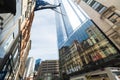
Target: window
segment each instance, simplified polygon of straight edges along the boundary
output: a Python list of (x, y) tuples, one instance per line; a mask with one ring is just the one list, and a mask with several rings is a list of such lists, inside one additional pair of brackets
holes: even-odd
[(104, 10), (105, 12), (106, 7), (98, 2), (94, 0), (82, 0), (85, 2), (95, 10), (99, 13), (101, 14)]
[(113, 23), (115, 23), (120, 22), (120, 15), (116, 14), (117, 13), (113, 13), (107, 18)]
[(7, 51), (11, 45), (13, 41), (13, 35), (11, 34), (7, 40), (4, 46), (4, 50)]
[(92, 0), (93, 1), (89, 4), (92, 8), (93, 5), (93, 3), (94, 5), (96, 1)]
[(84, 56), (81, 56), (81, 59), (84, 66), (86, 63)]
[(82, 0), (87, 3), (88, 0)]
[(92, 9), (97, 9), (100, 5), (100, 3), (96, 2), (95, 3), (92, 7), (94, 8)]
[(86, 3), (89, 4), (94, 0), (90, 0)]
[(107, 8), (108, 7), (103, 6), (99, 11), (100, 14), (104, 12)]
[(93, 9), (98, 2), (96, 2), (91, 6)]
[(120, 22), (120, 14), (119, 14), (115, 12), (116, 8), (113, 6), (112, 6), (108, 8), (107, 9), (104, 5), (103, 9), (102, 7), (100, 11), (99, 9), (99, 13), (102, 13), (104, 10), (104, 12), (101, 16), (102, 19), (103, 17), (108, 19), (108, 20), (114, 24), (116, 24)]
[(92, 58), (90, 53), (89, 52), (86, 56), (86, 58), (88, 62), (92, 62)]
[(19, 49), (17, 49), (14, 54), (13, 57), (13, 62), (15, 63), (17, 58), (18, 58), (19, 55), (18, 50)]
[(97, 13), (98, 12), (104, 7), (101, 3), (97, 8), (96, 8)]

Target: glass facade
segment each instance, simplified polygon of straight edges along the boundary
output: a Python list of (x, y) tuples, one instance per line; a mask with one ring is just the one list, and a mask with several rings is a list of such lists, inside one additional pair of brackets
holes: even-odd
[[(57, 32), (61, 32), (62, 33), (58, 33), (57, 36), (59, 36), (58, 39), (58, 45), (61, 45), (68, 37), (71, 32), (73, 32), (72, 25), (71, 27), (70, 22), (67, 15), (65, 14), (67, 14), (64, 8), (64, 5), (61, 5), (61, 8), (57, 10), (64, 14), (66, 15), (62, 15), (56, 14), (57, 23), (56, 21), (57, 25)], [(60, 0), (60, 4), (61, 3), (63, 2)], [(57, 3), (57, 2), (56, 1), (56, 3)]]
[[(75, 7), (72, 1), (66, 0), (64, 4), (64, 1), (63, 2), (64, 5), (67, 1), (72, 8), (72, 9), (75, 14), (76, 15), (72, 15), (71, 13), (71, 16), (67, 14), (66, 14), (70, 21), (70, 18), (69, 17), (77, 15), (77, 19), (78, 19), (80, 23), (77, 24), (81, 24), (73, 30), (73, 26), (76, 27), (70, 23), (72, 22), (66, 23), (70, 25), (67, 26), (66, 27), (72, 27), (73, 31), (67, 36), (66, 40), (64, 40), (63, 36), (64, 36), (62, 28), (63, 28), (66, 26), (61, 25), (61, 23), (59, 22), (57, 22), (58, 45), (59, 51), (59, 57), (60, 69), (61, 77), (66, 75), (63, 74), (71, 75), (80, 74), (98, 69), (102, 67), (117, 66), (117, 62), (118, 63), (120, 62), (116, 60), (118, 60), (119, 52), (118, 50), (114, 45), (98, 27), (91, 19), (89, 19), (85, 13), (84, 15), (83, 9), (82, 11), (80, 7)], [(60, 17), (56, 16), (56, 19), (59, 20), (65, 16)], [(68, 8), (65, 8), (68, 6), (64, 6), (64, 8), (67, 13)], [(115, 64), (111, 64), (111, 62), (113, 63)], [(81, 14), (81, 15), (79, 14), (80, 12)], [(73, 19), (76, 20), (76, 18)], [(64, 21), (63, 21), (64, 23), (66, 22)], [(100, 5), (99, 6), (101, 9)], [(61, 10), (62, 12), (62, 7)], [(61, 34), (63, 35), (58, 35)], [(98, 9), (97, 11), (99, 11)]]
[[(80, 7), (79, 9), (77, 8), (76, 7), (71, 1), (67, 0), (65, 1), (64, 1), (60, 8), (57, 10), (64, 14), (65, 15), (57, 14), (56, 13), (56, 18), (57, 22), (56, 20), (57, 27), (57, 31), (58, 41), (58, 47), (60, 48), (64, 43), (64, 42), (68, 40), (68, 39), (71, 35), (72, 34), (73, 34), (76, 29), (85, 22), (86, 22), (86, 21), (88, 18), (89, 17), (85, 14), (84, 13), (81, 9)], [(62, 3), (62, 0), (59, 0), (59, 3)], [(75, 16), (70, 16), (70, 15), (74, 15)], [(72, 6), (74, 7), (71, 7)], [(77, 14), (79, 15), (76, 15)]]
[[(20, 42), (19, 31), (19, 19), (21, 15), (21, 10), (22, 12), (21, 7), (22, 1), (20, 0), (13, 0), (17, 3), (15, 5), (16, 10), (14, 14), (14, 15), (10, 13), (0, 13), (0, 17), (3, 18), (3, 22), (2, 20), (3, 24), (1, 25), (0, 26), (1, 27), (3, 28), (1, 29), (0, 30), (0, 76), (1, 74), (0, 79), (1, 80), (16, 80), (18, 70), (20, 63), (20, 45), (19, 40)], [(3, 77), (1, 73), (4, 72), (4, 76)], [(8, 2), (7, 0), (6, 2)], [(8, 6), (7, 4), (6, 6)]]
[(41, 59), (37, 59), (35, 62), (35, 71), (38, 71), (40, 63), (41, 63)]
[[(20, 59), (19, 46), (18, 48), (19, 44), (18, 41), (17, 43), (18, 37), (15, 42), (16, 45), (12, 46), (11, 53), (12, 54), (8, 54), (10, 55), (6, 56), (4, 60), (2, 60), (2, 62), (3, 66), (2, 64), (0, 68), (2, 68), (0, 72), (7, 72), (3, 74), (6, 75), (4, 77), (0, 76), (0, 79), (3, 80), (3, 79), (8, 80), (6, 79), (14, 80), (16, 77), (15, 73), (16, 74), (18, 72), (18, 68), (20, 63)], [(13, 50), (13, 48), (14, 48), (14, 49)]]
[(33, 57), (29, 57), (27, 60), (26, 65), (26, 70), (25, 77), (31, 77), (29, 76), (33, 75), (34, 69), (34, 64), (35, 66), (34, 59)]
[[(115, 55), (119, 53), (115, 48), (105, 37), (99, 30), (92, 22), (93, 21), (89, 20), (83, 24), (82, 27), (81, 27), (77, 30), (72, 35), (59, 50), (60, 60), (60, 64), (62, 64), (62, 66), (66, 66), (66, 68), (65, 68), (67, 73), (69, 74), (76, 71), (81, 70), (86, 68), (86, 65), (91, 65), (91, 68), (97, 65), (95, 64), (90, 64), (93, 63), (94, 63), (100, 60), (105, 58), (106, 59), (108, 57), (113, 57), (111, 56)], [(103, 64), (102, 63), (101, 61), (100, 63), (96, 64), (99, 65)], [(105, 62), (103, 61), (104, 64)]]
[[(99, 26), (103, 32), (107, 35), (112, 42), (120, 49), (120, 34), (119, 36), (120, 32), (119, 34), (120, 30), (120, 26), (119, 28), (120, 24), (120, 19), (119, 6), (118, 8), (117, 3), (120, 3), (120, 2), (116, 1), (114, 1), (116, 2), (109, 5), (105, 3), (110, 3), (111, 1), (110, 2), (104, 1), (102, 2), (98, 0), (80, 0), (78, 1), (82, 1), (78, 3), (77, 6), (80, 6), (85, 9), (85, 10), (94, 21), (98, 26), (99, 24)], [(91, 9), (92, 14), (91, 12), (90, 14), (88, 9)], [(75, 3), (79, 0), (74, 0), (75, 4), (77, 4)], [(96, 15), (100, 15), (95, 17), (94, 17), (93, 14)], [(85, 6), (84, 8), (82, 2), (83, 3), (85, 4), (84, 7)]]
[(4, 58), (5, 55), (7, 55), (5, 54), (9, 52), (9, 50), (17, 36), (18, 36), (19, 26), (19, 25), (18, 21), (21, 15), (21, 0), (16, 0), (16, 7), (17, 11), (16, 9), (16, 14), (14, 17), (13, 14), (10, 13), (0, 14), (0, 17), (4, 18), (3, 19), (3, 25), (1, 26), (3, 29), (2, 31), (1, 29), (0, 40), (0, 58)]

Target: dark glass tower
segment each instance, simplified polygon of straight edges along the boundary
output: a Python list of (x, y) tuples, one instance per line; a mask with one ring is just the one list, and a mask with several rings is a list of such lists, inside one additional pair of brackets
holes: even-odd
[(41, 59), (37, 59), (35, 62), (35, 71), (38, 71), (40, 63), (41, 63)]

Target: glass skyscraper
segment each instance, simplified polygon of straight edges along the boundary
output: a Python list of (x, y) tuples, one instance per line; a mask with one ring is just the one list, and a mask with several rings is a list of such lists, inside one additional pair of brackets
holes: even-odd
[[(70, 1), (66, 0), (67, 1), (62, 2), (62, 0), (59, 0), (59, 3), (63, 3), (59, 9), (57, 10), (61, 12), (61, 14), (58, 14), (57, 12), (56, 17), (57, 23), (56, 21), (57, 25), (57, 29), (58, 43), (58, 47), (60, 48), (63, 44), (63, 43), (67, 41), (68, 37), (69, 39), (72, 33), (73, 34), (76, 29), (76, 28), (80, 26), (84, 23), (89, 19), (85, 13), (80, 9), (77, 9), (75, 5)], [(80, 17), (79, 15), (80, 13)], [(74, 7), (71, 7), (72, 6)], [(74, 16), (71, 16), (72, 15)]]
[(41, 63), (41, 59), (37, 59), (35, 62), (35, 71), (38, 71), (40, 63)]
[[(117, 62), (117, 56), (119, 56), (119, 51), (116, 47), (106, 36), (98, 27), (86, 14), (81, 8), (77, 6), (70, 0), (59, 0), (55, 2), (57, 3), (62, 3), (61, 7), (58, 9), (57, 10), (62, 13), (60, 14), (56, 13), (56, 17), (57, 35), (58, 43), (59, 55), (60, 73), (60, 75), (63, 80), (69, 80), (69, 77), (76, 75), (81, 74), (92, 71), (96, 69), (98, 69), (102, 67), (115, 66), (117, 66), (119, 62), (118, 60)], [(113, 61), (114, 65), (113, 65), (109, 62)]]

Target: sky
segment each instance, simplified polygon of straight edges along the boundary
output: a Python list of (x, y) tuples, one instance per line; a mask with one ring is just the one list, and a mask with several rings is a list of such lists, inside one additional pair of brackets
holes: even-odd
[(35, 14), (34, 19), (32, 24), (31, 33), (32, 46), (30, 51), (29, 53), (29, 57), (33, 57), (35, 59), (41, 58), (39, 59), (44, 60), (53, 60), (58, 59), (58, 55), (57, 42), (56, 26), (55, 19), (55, 12), (49, 9), (44, 10), (36, 11)]
[[(58, 55), (57, 42), (56, 24), (55, 15), (55, 11), (48, 9), (44, 9), (46, 10), (42, 10), (35, 12), (35, 14), (34, 19), (32, 24), (31, 35), (32, 45), (29, 55), (29, 57), (32, 57), (36, 59), (40, 58), (42, 60), (53, 60), (58, 59)], [(66, 10), (66, 14), (67, 14), (73, 29), (75, 29), (81, 24), (79, 20), (74, 12), (71, 8), (67, 1), (64, 1), (63, 5), (65, 5)], [(81, 14), (79, 15), (83, 22), (84, 20), (84, 18), (80, 11), (76, 8), (74, 4), (71, 5), (74, 7), (74, 8), (77, 14)], [(52, 0), (44, 0), (52, 4), (54, 4), (54, 1)]]

